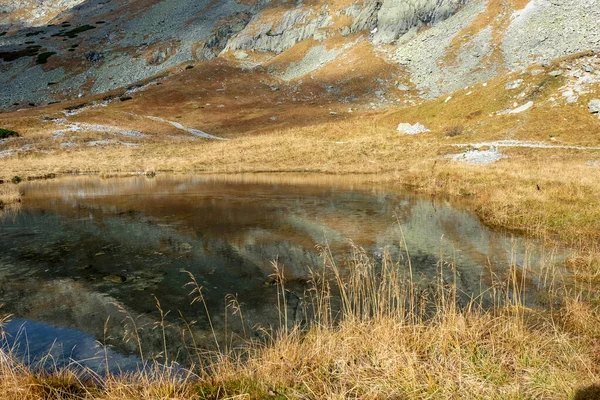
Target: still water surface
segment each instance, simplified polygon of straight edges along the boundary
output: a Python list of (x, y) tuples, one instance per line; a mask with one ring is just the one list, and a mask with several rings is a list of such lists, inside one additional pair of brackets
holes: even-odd
[[(340, 178), (305, 178), (298, 176), (247, 176), (225, 177), (187, 176), (160, 176), (152, 180), (144, 177), (109, 179), (82, 177), (30, 183), (23, 187), (26, 200), (20, 212), (0, 218), (0, 301), (2, 313), (11, 313), (15, 318), (7, 325), (8, 344), (31, 362), (50, 352), (59, 363), (74, 359), (94, 368), (102, 368), (103, 361), (93, 357), (106, 354), (96, 346), (96, 340), (112, 344), (108, 353), (113, 368), (133, 369), (139, 360), (136, 342), (122, 339), (132, 332), (123, 321), (128, 314), (140, 325), (144, 356), (149, 357), (161, 351), (156, 300), (167, 314), (170, 352), (185, 363), (184, 342), (181, 338), (182, 317), (197, 321), (192, 330), (199, 344), (210, 345), (213, 339), (203, 307), (191, 303), (188, 270), (201, 284), (217, 335), (223, 338), (227, 332), (252, 331), (252, 327), (277, 325), (276, 288), (269, 284), (273, 260), (277, 259), (289, 282), (289, 305), (292, 316), (310, 275), (310, 270), (323, 264), (316, 246), (327, 242), (342, 265), (351, 240), (376, 258), (387, 250), (396, 255), (403, 236), (416, 274), (424, 280), (434, 278), (440, 258), (456, 263), (460, 290), (465, 296), (477, 295), (488, 282), (490, 269), (500, 274), (513, 262), (535, 266), (557, 257), (534, 242), (484, 227), (477, 218), (460, 205), (376, 186), (355, 185)], [(226, 307), (233, 294), (242, 306), (244, 323)]]

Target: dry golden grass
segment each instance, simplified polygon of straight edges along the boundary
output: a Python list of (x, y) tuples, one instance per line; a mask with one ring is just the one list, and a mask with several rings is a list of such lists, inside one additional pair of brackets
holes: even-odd
[[(306, 324), (292, 327), (287, 321), (283, 273), (275, 263), (275, 276), (281, 295), (280, 311), (281, 315), (280, 328), (265, 340), (249, 342), (243, 349), (226, 353), (210, 353), (199, 360), (202, 370), (184, 373), (159, 365), (150, 366), (146, 371), (131, 375), (86, 376), (72, 369), (43, 372), (25, 366), (0, 351), (0, 391), (6, 400), (69, 399), (270, 399), (385, 399), (396, 398), (425, 399), (436, 398), (487, 399), (564, 399), (583, 394), (583, 389), (600, 382), (600, 313), (597, 295), (580, 289), (573, 291), (549, 278), (550, 285), (534, 288), (525, 284), (526, 280), (520, 267), (512, 266), (507, 273), (494, 276), (491, 289), (471, 302), (459, 301), (455, 282), (438, 279), (423, 288), (413, 282), (410, 261), (392, 262), (386, 255), (380, 265), (376, 265), (358, 248), (351, 263), (345, 269), (338, 269), (326, 250), (324, 267), (315, 271), (312, 288), (305, 297)], [(551, 311), (527, 308), (522, 301), (530, 290), (541, 296), (550, 304), (563, 304)], [(482, 307), (481, 301), (485, 295), (494, 306)], [(452, 265), (439, 263), (439, 271), (444, 268), (452, 271)], [(598, 387), (589, 389), (589, 393), (599, 394)], [(334, 292), (340, 301), (331, 301)]]
[(5, 183), (7, 184), (0, 184), (0, 210), (6, 206), (11, 205), (17, 203), (21, 201), (21, 195), (17, 185), (11, 184)]
[(50, 173), (61, 174), (73, 172), (111, 174), (142, 172), (148, 169), (185, 173), (306, 172), (330, 174), (359, 174), (364, 180), (411, 186), (416, 190), (434, 195), (451, 195), (464, 198), (486, 223), (557, 239), (570, 244), (593, 245), (600, 236), (600, 209), (596, 207), (600, 192), (599, 169), (585, 163), (600, 157), (600, 151), (537, 149), (504, 150), (511, 157), (491, 165), (483, 166), (462, 164), (443, 159), (444, 154), (461, 152), (432, 135), (425, 135), (417, 141), (410, 137), (399, 135), (383, 123), (371, 122), (348, 122), (301, 128), (256, 136), (247, 136), (224, 142), (193, 140), (185, 140), (175, 143), (159, 139), (148, 140), (139, 148), (111, 146), (73, 150), (59, 150), (52, 155), (35, 154), (0, 160), (4, 176), (33, 177)]

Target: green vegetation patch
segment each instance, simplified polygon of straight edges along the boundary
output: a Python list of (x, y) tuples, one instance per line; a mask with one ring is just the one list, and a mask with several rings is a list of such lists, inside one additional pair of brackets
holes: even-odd
[(64, 37), (73, 38), (77, 37), (78, 34), (89, 30), (96, 29), (94, 26), (86, 24), (68, 31), (63, 31), (51, 36), (58, 37)]
[(17, 137), (19, 136), (19, 133), (8, 129), (0, 128), (0, 139), (4, 139), (8, 138), (12, 136)]
[(25, 57), (36, 56), (41, 48), (41, 46), (37, 45), (31, 45), (33, 46), (28, 46), (24, 49), (14, 51), (4, 52), (0, 52), (0, 59), (4, 60), (5, 62), (9, 62), (14, 61), (20, 58)]
[(45, 52), (40, 54), (39, 54), (36, 61), (36, 64), (46, 64), (49, 58), (53, 55), (58, 54), (55, 52)]

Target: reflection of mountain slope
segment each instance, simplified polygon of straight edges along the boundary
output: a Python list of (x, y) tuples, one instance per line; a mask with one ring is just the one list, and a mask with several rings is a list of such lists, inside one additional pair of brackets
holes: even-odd
[[(477, 294), (487, 282), (484, 276), (491, 259), (493, 269), (501, 273), (509, 265), (513, 244), (510, 236), (484, 228), (476, 217), (447, 203), (394, 193), (279, 183), (253, 185), (182, 176), (149, 180), (142, 178), (104, 180), (87, 178), (31, 184), (25, 188), (28, 200), (20, 214), (0, 222), (0, 277), (5, 284), (0, 293), (0, 302), (7, 303), (7, 310), (20, 317), (76, 328), (100, 338), (104, 321), (110, 316), (115, 338), (123, 333), (118, 312), (111, 304), (117, 302), (134, 315), (143, 315), (143, 321), (149, 324), (157, 320), (154, 296), (158, 298), (165, 310), (181, 310), (185, 317), (199, 321), (195, 329), (199, 343), (210, 344), (212, 339), (202, 307), (190, 304), (187, 270), (193, 273), (202, 289), (219, 336), (226, 322), (223, 314), (227, 294), (238, 295), (247, 327), (277, 324), (276, 288), (269, 285), (273, 259), (277, 259), (288, 279), (290, 315), (295, 315), (299, 300), (296, 293), (301, 293), (312, 269), (323, 266), (316, 247), (326, 239), (343, 269), (350, 238), (378, 260), (384, 250), (390, 251), (394, 260), (402, 259), (404, 250), (399, 246), (404, 236), (416, 278), (425, 285), (437, 276), (440, 258), (456, 264), (459, 290), (469, 297)], [(155, 331), (144, 332), (149, 354), (161, 347)], [(533, 242), (523, 241), (513, 256), (521, 266), (525, 266), (524, 246)], [(238, 318), (226, 321), (230, 331), (243, 332)], [(448, 282), (454, 278), (452, 270), (446, 266), (444, 277)], [(124, 353), (135, 351), (135, 346), (119, 345)], [(169, 319), (175, 323), (178, 315), (174, 312)], [(401, 225), (395, 223), (395, 214)]]

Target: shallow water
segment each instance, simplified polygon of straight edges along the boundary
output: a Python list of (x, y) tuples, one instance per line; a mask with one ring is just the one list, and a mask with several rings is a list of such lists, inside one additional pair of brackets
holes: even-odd
[[(94, 339), (111, 345), (110, 357), (113, 368), (131, 369), (140, 353), (136, 340), (132, 340), (132, 316), (143, 342), (142, 356), (146, 359), (162, 351), (157, 301), (167, 314), (168, 353), (185, 363), (182, 316), (195, 323), (191, 330), (197, 342), (206, 347), (215, 343), (203, 306), (191, 303), (188, 270), (201, 284), (218, 340), (233, 332), (251, 334), (253, 327), (278, 325), (277, 290), (270, 282), (275, 258), (283, 266), (289, 284), (288, 302), (291, 318), (298, 318), (298, 303), (312, 269), (323, 265), (316, 246), (327, 243), (342, 265), (351, 240), (377, 259), (386, 251), (399, 257), (401, 240), (405, 240), (416, 276), (425, 281), (435, 278), (440, 258), (455, 263), (458, 273), (458, 285), (463, 297), (476, 296), (489, 282), (490, 270), (501, 275), (511, 264), (536, 267), (558, 257), (534, 242), (489, 229), (461, 205), (376, 186), (356, 185), (346, 178), (315, 178), (285, 175), (276, 177), (240, 176), (232, 177), (170, 176), (103, 179), (89, 176), (23, 185), (26, 200), (18, 213), (0, 218), (0, 302), (3, 313), (12, 313), (16, 319), (8, 325), (8, 345), (17, 346), (15, 351), (32, 362), (50, 351), (61, 363), (73, 358), (96, 369), (104, 365), (92, 356), (108, 354), (94, 344)], [(233, 294), (241, 305), (242, 317), (227, 305)]]

